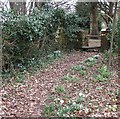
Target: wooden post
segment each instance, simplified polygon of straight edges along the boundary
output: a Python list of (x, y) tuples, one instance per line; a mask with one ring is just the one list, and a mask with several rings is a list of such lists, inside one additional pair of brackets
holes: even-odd
[(108, 40), (107, 35), (108, 34), (107, 31), (101, 31), (101, 47), (100, 51), (103, 52), (106, 50), (108, 50), (110, 47), (110, 41)]

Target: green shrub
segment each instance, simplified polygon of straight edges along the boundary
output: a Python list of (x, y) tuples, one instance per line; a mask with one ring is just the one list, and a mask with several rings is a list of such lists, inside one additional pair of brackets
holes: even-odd
[(99, 75), (96, 76), (96, 80), (101, 81), (106, 81), (109, 77), (109, 76), (112, 74), (108, 71), (107, 66), (102, 66), (98, 69)]
[(67, 48), (72, 49), (76, 49), (74, 50), (80, 49), (82, 42), (82, 35), (83, 35), (81, 31), (79, 30), (81, 30), (79, 25), (81, 21), (80, 22), (80, 17), (76, 14), (74, 13), (70, 13), (72, 14), (66, 14), (65, 19), (65, 26), (64, 24), (66, 39), (67, 39), (66, 43), (67, 41)]
[[(32, 16), (27, 16), (21, 15), (17, 16), (11, 12), (9, 12), (8, 15), (9, 16), (3, 23), (2, 33), (3, 41), (2, 49), (3, 51), (3, 57), (5, 57), (8, 61), (9, 62), (15, 66), (20, 67), (17, 65), (22, 64), (22, 65), (24, 64), (28, 61), (27, 60), (38, 57), (39, 53), (39, 49), (38, 45), (39, 45), (38, 43), (41, 42), (45, 32), (46, 28), (44, 29), (45, 26), (47, 26), (47, 22), (48, 22), (46, 19), (40, 20), (42, 16), (36, 17), (31, 15)], [(3, 10), (3, 14), (4, 16), (4, 12)], [(37, 45), (36, 43), (37, 42)]]
[(60, 85), (55, 88), (55, 92), (60, 93), (65, 92), (65, 90), (64, 86)]
[(79, 74), (82, 76), (86, 75), (88, 73), (84, 70), (80, 70), (82, 71), (79, 71)]
[(68, 76), (66, 75), (62, 77), (62, 80), (68, 81), (72, 82), (70, 81), (75, 82), (76, 82), (80, 80), (79, 78), (74, 75)]
[(108, 71), (107, 66), (103, 66), (99, 68), (98, 71), (100, 74), (101, 76), (102, 74), (103, 78), (108, 78), (109, 77), (111, 73)]
[(80, 21), (79, 22), (79, 17), (75, 14), (74, 13), (68, 14), (65, 13), (63, 9), (57, 9), (49, 8), (48, 10), (44, 9), (39, 10), (36, 8), (28, 15), (17, 15), (15, 14), (11, 11), (2, 11), (2, 16), (3, 20), (2, 25), (2, 35), (3, 43), (2, 41), (3, 61), (3, 72), (11, 71), (13, 69), (22, 69), (26, 70), (27, 65), (32, 61), (32, 59), (36, 60), (40, 60), (44, 55), (48, 55), (52, 52), (56, 50), (55, 43), (55, 33), (58, 27), (59, 26), (63, 27), (63, 29), (65, 33), (66, 45), (70, 46), (71, 48), (70, 44), (74, 44), (76, 41), (80, 40), (75, 33), (79, 29), (78, 25)]
[(73, 118), (75, 118), (72, 116), (74, 116), (76, 111), (78, 111), (84, 107), (81, 103), (83, 100), (84, 102), (84, 97), (80, 96), (78, 96), (74, 99), (76, 100), (65, 98), (69, 101), (64, 102), (66, 101), (61, 97), (58, 98), (58, 100), (54, 99), (54, 102), (50, 103), (52, 104), (47, 104), (49, 105), (45, 107), (43, 114), (45, 114), (42, 116), (52, 116), (56, 117), (54, 116), (59, 117), (69, 116)]
[[(28, 61), (34, 58), (35, 59), (39, 58), (41, 57), (41, 47), (44, 45), (44, 48), (42, 48), (43, 49), (47, 52), (49, 51), (49, 47), (51, 47), (51, 42), (50, 42), (52, 34), (56, 29), (51, 28), (54, 27), (51, 23), (53, 16), (48, 12), (44, 10), (41, 11), (36, 9), (37, 10), (33, 10), (33, 12), (29, 15), (20, 15), (18, 16), (13, 13), (14, 12), (8, 11), (3, 11), (2, 13), (4, 20), (3, 18), (2, 31), (3, 42), (2, 46), (3, 56), (3, 61), (5, 60), (6, 64), (10, 64), (9, 65), (13, 64), (14, 68), (19, 68), (19, 63), (20, 65), (24, 65), (28, 64)], [(53, 31), (50, 31), (50, 29), (53, 29)], [(3, 62), (3, 67), (5, 63)], [(48, 46), (46, 45), (45, 44), (49, 44)], [(51, 13), (53, 12), (52, 10)], [(44, 44), (43, 43), (44, 41)], [(10, 69), (10, 66), (9, 67)]]

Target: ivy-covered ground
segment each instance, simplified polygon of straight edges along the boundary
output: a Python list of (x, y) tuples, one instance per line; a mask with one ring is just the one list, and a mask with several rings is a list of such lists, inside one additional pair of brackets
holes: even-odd
[(117, 105), (119, 105), (118, 91), (119, 87), (118, 83), (117, 64), (117, 57), (114, 56), (112, 69), (107, 67), (107, 55), (102, 55), (101, 53), (91, 52), (82, 52), (76, 51), (69, 54), (64, 55), (61, 60), (55, 61), (53, 62), (45, 68), (37, 72), (33, 76), (28, 75), (27, 79), (22, 83), (13, 84), (13, 85), (9, 84), (3, 85), (1, 90), (2, 98), (2, 116), (15, 117), (27, 117), (50, 116), (72, 116), (76, 117), (80, 116), (99, 117), (119, 117), (119, 110)]

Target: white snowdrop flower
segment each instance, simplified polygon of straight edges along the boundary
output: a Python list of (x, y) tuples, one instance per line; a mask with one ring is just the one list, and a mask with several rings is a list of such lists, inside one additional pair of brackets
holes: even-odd
[(90, 111), (89, 110), (88, 108), (85, 108), (85, 112), (86, 114)]
[(56, 98), (56, 100), (60, 101), (60, 98)]
[(57, 112), (57, 115), (59, 115), (59, 112)]
[(70, 117), (67, 113), (66, 116), (66, 117)]
[(94, 59), (95, 58), (91, 57), (87, 59), (90, 61), (94, 61)]
[(100, 55), (95, 55), (92, 57), (97, 59), (99, 56)]
[(84, 94), (80, 93), (79, 92), (79, 96), (82, 96)]
[(80, 92), (79, 95), (81, 97), (85, 97), (85, 95), (84, 94)]
[(61, 106), (64, 102), (64, 100), (60, 100), (60, 101)]
[(67, 101), (70, 103), (71, 103), (71, 100)]
[(66, 109), (69, 109), (68, 105), (67, 107), (66, 105)]
[(83, 64), (84, 62), (85, 61), (81, 61), (80, 64)]
[(60, 101), (60, 98), (55, 98), (54, 101)]
[(73, 105), (76, 105), (76, 102), (73, 102)]
[(83, 107), (83, 105), (78, 106), (80, 107), (81, 110)]
[(113, 107), (117, 109), (117, 105), (113, 105)]

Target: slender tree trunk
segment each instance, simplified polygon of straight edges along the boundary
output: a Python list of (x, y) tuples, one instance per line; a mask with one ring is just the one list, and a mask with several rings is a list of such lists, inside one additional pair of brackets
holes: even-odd
[(21, 12), (22, 14), (26, 14), (27, 10), (26, 9), (26, 2), (21, 2)]
[(19, 15), (20, 14), (26, 14), (27, 10), (26, 9), (26, 2), (10, 2), (10, 7), (15, 13), (15, 14)]
[(110, 51), (109, 55), (110, 53), (109, 58), (109, 67), (111, 65), (112, 61), (112, 55), (113, 45), (113, 41), (115, 32), (116, 18), (117, 5), (117, 1), (115, 4), (114, 17), (113, 17), (112, 30), (112, 35), (110, 47)]
[(91, 3), (90, 14), (90, 34), (93, 35), (97, 35), (98, 33), (98, 28), (97, 15), (97, 2), (93, 2)]
[[(108, 14), (112, 19), (113, 17), (113, 12), (114, 2), (109, 2), (109, 9)], [(108, 25), (111, 21), (111, 19), (109, 17), (107, 20)]]
[(114, 4), (115, 3), (111, 2), (109, 4), (109, 10), (108, 14), (112, 19), (113, 15), (113, 10)]
[(10, 8), (13, 9), (15, 8), (15, 4), (17, 3), (14, 2), (10, 2)]
[(35, 2), (35, 7), (38, 7), (36, 8), (41, 9), (44, 3), (42, 2)]
[(9, 2), (11, 10), (12, 10), (16, 13), (17, 12), (16, 7), (16, 2)]

